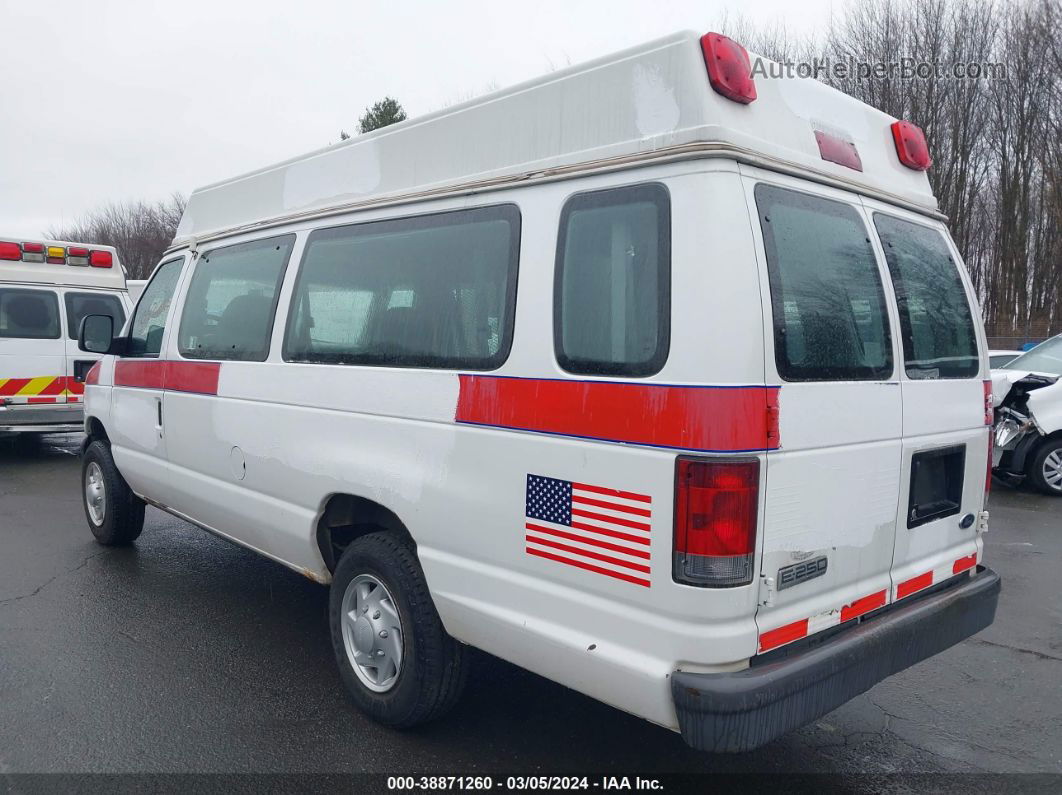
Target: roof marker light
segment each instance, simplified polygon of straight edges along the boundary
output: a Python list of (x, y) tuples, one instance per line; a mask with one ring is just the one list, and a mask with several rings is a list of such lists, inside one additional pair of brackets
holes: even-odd
[(108, 251), (94, 250), (89, 253), (89, 263), (92, 267), (105, 268), (109, 268), (113, 266), (113, 260), (112, 253)]
[(47, 246), (47, 262), (51, 264), (65, 264), (66, 260), (66, 252), (64, 248), (59, 246)]
[(73, 266), (87, 266), (89, 263), (88, 259), (89, 253), (88, 249), (83, 247), (72, 247), (67, 247), (67, 256), (68, 254), (67, 264)]
[(45, 259), (44, 250), (44, 246), (42, 243), (30, 242), (24, 242), (22, 245), (22, 258), (24, 262), (43, 263)]
[(719, 94), (733, 101), (743, 104), (749, 104), (757, 98), (756, 88), (751, 73), (751, 66), (748, 54), (744, 47), (731, 39), (718, 33), (708, 32), (700, 40), (703, 55), (712, 88)]
[(16, 243), (10, 242), (0, 242), (0, 260), (20, 260), (22, 255), (20, 246)]
[(863, 172), (861, 159), (854, 143), (838, 135), (819, 130), (814, 130), (821, 158), (826, 161), (833, 162), (857, 171)]
[(901, 120), (893, 123), (891, 129), (899, 160), (905, 166), (913, 170), (924, 171), (928, 169), (932, 163), (924, 133), (919, 127), (908, 121)]

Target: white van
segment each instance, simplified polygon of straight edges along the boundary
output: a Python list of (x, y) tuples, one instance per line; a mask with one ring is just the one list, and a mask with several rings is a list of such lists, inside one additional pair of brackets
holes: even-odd
[(125, 274), (113, 247), (0, 235), (0, 432), (38, 433), (83, 431), (83, 382), (86, 371), (101, 357), (78, 350), (77, 337), (82, 317), (95, 314), (109, 315), (120, 328), (130, 308), (126, 295)]
[(123, 333), (113, 339), (109, 318), (87, 319), (81, 345), (108, 354), (89, 377), (83, 471), (87, 521), (100, 543), (129, 543), (139, 535), (147, 502), (331, 586), (330, 621), (335, 657), (354, 701), (382, 723), (403, 728), (435, 717), (453, 704), (465, 680), (465, 645), (481, 649), (680, 733), (695, 748), (733, 752), (756, 747), (836, 707), (880, 680), (970, 636), (992, 622), (1001, 583), (981, 562), (991, 423), (985, 338), (971, 286), (925, 178), (930, 159), (921, 132), (812, 80), (752, 79), (746, 50), (723, 36), (682, 33), (194, 192), (177, 233)]

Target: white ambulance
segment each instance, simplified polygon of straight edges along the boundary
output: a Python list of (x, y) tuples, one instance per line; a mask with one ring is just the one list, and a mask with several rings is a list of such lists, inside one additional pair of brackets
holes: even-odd
[(973, 291), (925, 176), (931, 161), (921, 131), (812, 80), (752, 78), (746, 50), (724, 36), (682, 33), (193, 192), (172, 247), (160, 261), (124, 335), (108, 317), (88, 318), (80, 345), (107, 355), (88, 378), (83, 490), (89, 528), (103, 544), (131, 543), (141, 532), (146, 502), (331, 586), (330, 630), (341, 675), (355, 703), (384, 724), (403, 728), (434, 718), (454, 703), (465, 681), (466, 645), (481, 649), (675, 731), (695, 748), (726, 752), (754, 748), (833, 709), (877, 682), (976, 633), (993, 620), (1001, 582), (981, 564), (991, 428), (986, 344)]
[(101, 357), (78, 350), (77, 339), (81, 319), (88, 315), (101, 314), (110, 316), (119, 329), (129, 311), (124, 272), (113, 247), (0, 235), (0, 432), (33, 433), (83, 431), (83, 382), (86, 371)]

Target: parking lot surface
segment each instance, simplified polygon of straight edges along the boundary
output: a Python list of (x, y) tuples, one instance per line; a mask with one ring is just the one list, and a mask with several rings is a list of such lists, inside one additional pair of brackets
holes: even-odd
[(368, 721), (347, 702), (333, 661), (326, 620), (327, 590), (276, 564), (149, 507), (145, 531), (134, 547), (108, 549), (95, 544), (84, 521), (79, 488), (78, 438), (55, 436), (28, 448), (0, 438), (0, 772), (347, 772), (461, 774), (516, 772), (803, 772), (883, 775), (944, 772), (1062, 772), (1062, 601), (1056, 575), (1062, 567), (1062, 501), (995, 484), (985, 562), (1003, 577), (1003, 595), (995, 624), (977, 636), (884, 682), (817, 722), (751, 754), (713, 757), (688, 750), (678, 736), (486, 655), (479, 656), (460, 706), (444, 720), (410, 733), (393, 732)]

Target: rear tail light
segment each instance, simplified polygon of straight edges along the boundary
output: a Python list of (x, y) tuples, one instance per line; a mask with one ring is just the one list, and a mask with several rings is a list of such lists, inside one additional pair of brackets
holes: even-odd
[(63, 247), (55, 246), (47, 246), (47, 262), (53, 264), (65, 264), (66, 260), (66, 251)]
[(729, 587), (750, 584), (753, 572), (759, 493), (759, 461), (755, 459), (725, 460), (709, 460), (679, 456), (676, 465), (676, 486), (673, 575), (676, 582), (705, 587)]
[(87, 266), (89, 263), (89, 252), (87, 248), (81, 247), (67, 247), (67, 253), (68, 257), (66, 262), (70, 265), (79, 266)]
[(932, 163), (924, 133), (919, 127), (907, 121), (897, 121), (890, 125), (899, 160), (905, 166), (915, 170), (924, 171), (928, 169)]
[(0, 242), (0, 260), (21, 260), (22, 254), (19, 244), (11, 242)]
[(733, 101), (743, 104), (749, 104), (757, 98), (756, 88), (751, 73), (751, 66), (748, 54), (744, 47), (726, 36), (711, 32), (704, 35), (700, 40), (703, 55), (712, 88), (719, 94)]
[(23, 261), (28, 262), (40, 263), (45, 261), (44, 245), (40, 243), (23, 242), (22, 247), (23, 254), (22, 257)]
[(89, 253), (89, 264), (94, 267), (105, 268), (109, 268), (113, 266), (113, 260), (112, 253), (108, 251), (94, 250)]

